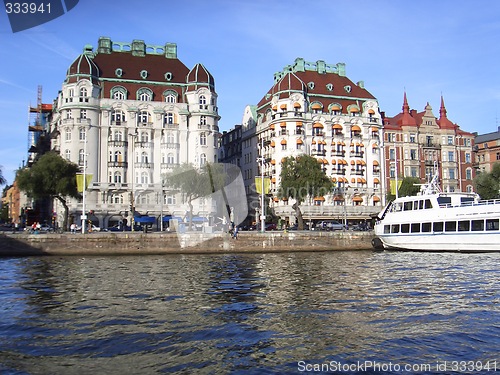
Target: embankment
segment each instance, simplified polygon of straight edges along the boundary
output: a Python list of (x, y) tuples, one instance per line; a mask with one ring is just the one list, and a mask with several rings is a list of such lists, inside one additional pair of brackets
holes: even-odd
[(120, 233), (111, 232), (86, 234), (44, 234), (4, 233), (0, 234), (0, 256), (62, 255), (126, 255), (179, 254), (212, 253), (263, 252), (361, 250), (372, 249), (371, 241), (374, 236), (372, 232), (303, 232), (291, 231), (289, 232), (240, 232), (238, 239), (233, 239), (229, 234), (215, 233), (211, 234), (203, 233), (187, 233), (183, 234), (169, 233), (134, 233), (130, 232)]

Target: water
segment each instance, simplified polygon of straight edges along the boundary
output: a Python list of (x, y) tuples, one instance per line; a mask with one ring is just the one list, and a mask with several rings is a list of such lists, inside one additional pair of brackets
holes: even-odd
[(499, 254), (363, 252), (147, 256), (143, 257), (41, 257), (0, 259), (0, 374), (271, 374), (318, 373), (321, 369), (344, 374), (355, 373), (405, 373), (493, 373), (494, 367), (500, 371), (500, 286), (498, 266)]

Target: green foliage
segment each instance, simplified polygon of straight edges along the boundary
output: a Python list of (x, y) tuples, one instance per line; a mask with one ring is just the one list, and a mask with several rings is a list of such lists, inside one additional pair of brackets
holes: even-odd
[(6, 184), (7, 182), (3, 175), (2, 169), (0, 165), (0, 185)]
[(19, 188), (24, 191), (31, 197), (36, 199), (41, 198), (55, 198), (68, 196), (76, 198), (79, 197), (76, 184), (76, 175), (79, 171), (79, 167), (75, 164), (67, 161), (54, 152), (49, 152), (40, 157), (38, 161), (34, 163), (31, 168), (25, 168), (18, 171), (16, 179), (18, 183)]
[(308, 198), (311, 199), (317, 196), (323, 196), (331, 192), (333, 184), (323, 171), (320, 164), (316, 158), (308, 155), (301, 155), (296, 158), (292, 157), (288, 157), (284, 159), (280, 176), (281, 180), (281, 184), (278, 193), (278, 197), (282, 198), (293, 199), (296, 201), (292, 206), (295, 211), (298, 222), (298, 229), (303, 229), (304, 225), (301, 211), (299, 206)]
[(500, 197), (499, 191), (500, 187), (500, 163), (495, 163), (492, 168), (492, 171), (489, 173), (479, 173), (474, 180), (475, 189), (482, 199), (496, 199)]
[(333, 185), (331, 181), (326, 175), (322, 169), (316, 158), (308, 155), (302, 155), (296, 158), (292, 157), (288, 157), (284, 159), (280, 176), (281, 180), (281, 184), (277, 194), (279, 198), (295, 199), (299, 205), (305, 201), (308, 197), (312, 198), (316, 196), (323, 196), (331, 192)]
[(77, 190), (76, 179), (76, 175), (79, 171), (79, 167), (75, 164), (67, 161), (54, 152), (48, 152), (42, 156), (35, 162), (31, 168), (25, 168), (18, 171), (16, 177), (18, 183), (19, 189), (24, 191), (29, 196), (35, 199), (40, 199), (47, 198), (58, 199), (64, 207), (65, 213), (63, 227), (67, 229), (68, 217), (68, 209), (66, 197), (78, 198), (80, 195)]

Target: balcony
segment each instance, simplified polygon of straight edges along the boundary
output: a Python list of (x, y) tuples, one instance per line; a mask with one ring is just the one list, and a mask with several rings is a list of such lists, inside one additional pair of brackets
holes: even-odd
[(126, 168), (128, 167), (128, 163), (127, 162), (119, 161), (108, 161), (108, 167), (113, 167)]
[(144, 168), (149, 169), (153, 168), (153, 163), (145, 162), (139, 162), (135, 164), (135, 167), (138, 168)]
[(109, 146), (120, 147), (126, 147), (128, 146), (128, 142), (126, 141), (111, 140), (107, 142)]

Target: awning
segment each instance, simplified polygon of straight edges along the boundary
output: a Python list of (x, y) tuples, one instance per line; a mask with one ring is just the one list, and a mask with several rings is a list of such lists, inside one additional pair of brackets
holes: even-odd
[(303, 122), (298, 121), (297, 123), (296, 121), (296, 126), (298, 127), (302, 127), (303, 126)]
[(275, 130), (275, 124), (271, 124), (270, 127), (271, 130)]
[(330, 109), (332, 111), (339, 111), (341, 109), (340, 105), (336, 104), (333, 104)]
[(314, 201), (325, 201), (325, 198), (322, 196), (318, 196), (320, 197), (314, 197)]
[(280, 109), (284, 110), (287, 109), (287, 105), (285, 104), (281, 104), (280, 107)]
[(303, 144), (303, 143), (302, 139), (298, 138), (300, 139), (297, 139), (296, 143), (299, 144)]
[(156, 222), (156, 218), (151, 216), (146, 216), (146, 215), (144, 216), (134, 216), (134, 221), (137, 223), (154, 223)]
[(358, 125), (354, 125), (351, 127), (351, 131), (361, 131), (361, 129)]
[(284, 139), (282, 139), (280, 143), (282, 145), (286, 145), (287, 143), (288, 142)]
[(378, 145), (374, 143), (372, 146), (372, 149), (374, 149), (378, 148)]
[(274, 177), (272, 177), (271, 181), (272, 183), (276, 183), (276, 178)]
[(321, 128), (321, 129), (325, 127), (320, 123), (315, 123), (314, 125), (313, 123), (313, 128)]
[(360, 111), (358, 107), (357, 106), (353, 106), (349, 108), (349, 112), (353, 113), (354, 112), (358, 112)]
[(286, 127), (286, 122), (281, 122), (280, 125), (281, 129), (282, 128)]
[(374, 184), (379, 184), (380, 182), (378, 178), (374, 178), (373, 181)]
[(323, 159), (323, 164), (329, 164), (327, 160), (328, 159)]
[(333, 178), (331, 178), (332, 183), (333, 182), (337, 182), (337, 180), (334, 176)]
[(318, 164), (319, 163), (323, 163), (323, 159), (319, 158), (321, 159), (317, 159)]
[(363, 200), (363, 198), (359, 196), (354, 196), (352, 200), (354, 201), (352, 202), (362, 202)]
[(318, 103), (315, 103), (310, 107), (315, 110), (323, 108), (322, 107), (322, 105)]
[(275, 142), (273, 139), (270, 144), (271, 147), (275, 147)]
[(277, 105), (274, 105), (272, 108), (273, 111), (277, 111)]
[(350, 164), (353, 165), (355, 165), (355, 161), (353, 160), (351, 160)]
[(373, 166), (379, 166), (379, 162), (376, 160), (373, 161)]
[(377, 196), (374, 196), (373, 198), (373, 202), (379, 202), (380, 200), (381, 199)]
[(276, 160), (274, 159), (272, 159), (271, 162), (272, 165), (275, 165), (276, 164)]
[(336, 196), (332, 199), (335, 201), (343, 201), (344, 199), (344, 197), (342, 196)]
[(301, 108), (301, 104), (297, 102), (296, 101), (293, 105), (294, 108)]
[(375, 114), (375, 111), (373, 109), (369, 109), (368, 112), (368, 114)]
[(336, 160), (334, 159), (332, 159), (331, 164), (334, 165), (336, 164)]
[(341, 130), (343, 129), (341, 125), (339, 124), (334, 124), (332, 127), (332, 129), (336, 129)]
[(279, 202), (279, 198), (278, 197), (274, 197), (273, 200), (275, 202)]
[(372, 132), (378, 132), (379, 130), (379, 128), (375, 126), (372, 126), (371, 128)]

